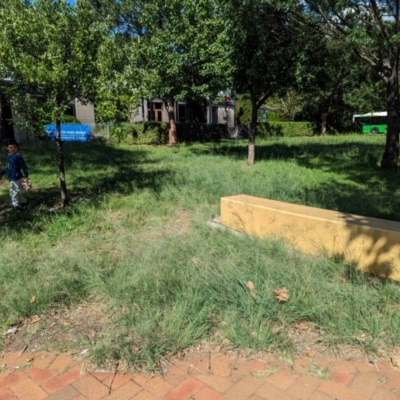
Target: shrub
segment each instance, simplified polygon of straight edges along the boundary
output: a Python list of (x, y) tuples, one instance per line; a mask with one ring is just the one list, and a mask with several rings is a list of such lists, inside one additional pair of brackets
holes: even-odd
[(229, 137), (226, 125), (222, 124), (210, 124), (188, 123), (177, 123), (177, 127), (178, 141), (187, 142), (191, 142), (198, 141), (202, 142), (211, 141), (217, 141), (223, 138), (227, 138)]
[(237, 121), (238, 124), (250, 124), (251, 122), (251, 108), (252, 110), (251, 100), (249, 94), (245, 94), (241, 95), (238, 95), (235, 104), (235, 114)]
[(131, 144), (163, 144), (168, 143), (168, 123), (150, 122), (138, 122), (136, 123), (124, 123), (113, 125), (110, 129), (111, 141), (116, 141)]
[(332, 134), (357, 134), (361, 133), (361, 126), (359, 123), (355, 123), (351, 121), (347, 122), (343, 122), (339, 124), (331, 124), (328, 129), (329, 133)]
[(259, 137), (277, 136), (284, 137), (307, 136), (312, 136), (315, 132), (315, 127), (313, 123), (307, 122), (298, 122), (290, 121), (284, 122), (273, 121), (265, 123), (258, 123), (258, 133)]
[(61, 118), (61, 123), (68, 124), (81, 124), (81, 123), (75, 116), (69, 115), (62, 115)]
[[(134, 123), (125, 123), (112, 126), (110, 131), (111, 135), (111, 141), (123, 142), (130, 144), (168, 144), (168, 123), (162, 122), (136, 122)], [(225, 124), (180, 123), (176, 123), (177, 127), (178, 142), (213, 141), (217, 141), (223, 138), (228, 138), (228, 133)]]

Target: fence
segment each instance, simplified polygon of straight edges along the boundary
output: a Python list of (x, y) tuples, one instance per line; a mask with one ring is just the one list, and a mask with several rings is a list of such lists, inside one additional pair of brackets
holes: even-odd
[(99, 140), (109, 142), (110, 138), (110, 124), (91, 123), (93, 124), (88, 124), (91, 128), (91, 137), (96, 140), (96, 139)]

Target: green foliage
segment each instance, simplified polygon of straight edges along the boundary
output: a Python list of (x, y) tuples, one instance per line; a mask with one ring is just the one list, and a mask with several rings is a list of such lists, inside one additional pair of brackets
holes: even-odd
[(61, 123), (77, 124), (81, 124), (81, 122), (75, 117), (71, 115), (63, 115), (60, 119)]
[(282, 114), (277, 111), (268, 111), (267, 116), (267, 120), (270, 122), (282, 122), (283, 120)]
[(178, 140), (185, 142), (217, 142), (225, 138), (230, 137), (225, 124), (208, 124), (186, 123), (178, 123), (177, 128)]
[[(115, 2), (104, 0), (90, 0), (93, 6), (105, 15), (111, 15), (111, 24), (113, 32), (118, 32), (117, 53), (127, 51), (132, 43), (136, 48), (137, 52), (127, 65), (135, 64), (140, 75), (144, 71), (152, 77), (146, 80), (140, 79), (139, 93), (146, 98), (156, 97), (165, 100), (191, 100), (198, 101), (228, 87), (230, 83), (230, 72), (232, 68), (229, 58), (230, 50), (230, 40), (228, 24), (219, 11), (219, 1), (166, 0), (153, 2), (126, 0)], [(118, 71), (124, 71), (124, 63), (119, 63)]]
[[(111, 140), (131, 144), (168, 144), (168, 124), (156, 122), (137, 122), (135, 123), (128, 123), (111, 126)], [(228, 137), (228, 133), (224, 124), (210, 124), (188, 123), (176, 123), (179, 142), (216, 141)]]
[(5, 94), (13, 100), (13, 107), (19, 115), (24, 116), (26, 111), (35, 112), (37, 119), (54, 121), (63, 115), (70, 101), (75, 98), (85, 101), (94, 99), (96, 87), (93, 81), (99, 74), (98, 53), (103, 43), (108, 40), (106, 25), (97, 16), (85, 0), (80, 1), (73, 7), (65, 0), (37, 0), (30, 2), (18, 0), (9, 0), (6, 5), (0, 4), (0, 16), (2, 23), (0, 29), (0, 63), (12, 78)]
[(252, 119), (251, 112), (252, 108), (251, 99), (249, 94), (245, 94), (241, 95), (240, 94), (236, 96), (235, 107), (235, 115), (237, 120), (237, 124), (239, 125), (243, 124), (244, 125), (249, 125), (251, 122), (251, 117)]
[(118, 35), (113, 35), (109, 40), (105, 41), (99, 50), (99, 73), (96, 79), (96, 85), (98, 88), (95, 99), (95, 105), (96, 119), (102, 122), (113, 123), (128, 122), (133, 109), (139, 106), (141, 96), (144, 88), (149, 80), (155, 79), (154, 75), (154, 71), (139, 67), (137, 63), (140, 53), (138, 39), (134, 37), (126, 38), (122, 38)]
[[(336, 1), (322, 0), (306, 0), (309, 16), (320, 18), (320, 27), (325, 37), (335, 38), (339, 42), (344, 44), (377, 74), (386, 86), (386, 109), (388, 113), (387, 138), (385, 149), (381, 162), (381, 168), (392, 173), (396, 173), (399, 152), (400, 109), (399, 90), (399, 76), (398, 72), (400, 35), (400, 19), (399, 6), (398, 2), (368, 0), (361, 2), (353, 0)], [(370, 95), (371, 91), (367, 89), (366, 93)], [(346, 100), (355, 101), (351, 98)]]
[[(238, 95), (235, 102), (235, 112), (236, 120), (238, 125), (250, 125), (252, 116), (251, 114), (252, 110), (252, 106), (251, 99), (249, 93), (244, 95)], [(267, 116), (267, 121), (270, 122), (282, 121), (283, 118), (281, 110), (274, 111), (266, 110)], [(263, 110), (258, 109), (258, 121), (262, 123), (262, 118)], [(277, 106), (276, 102), (268, 100), (268, 105)]]
[(353, 51), (345, 42), (329, 39), (318, 30), (307, 28), (303, 33), (305, 38), (304, 44), (299, 51), (299, 60), (296, 67), (296, 88), (301, 97), (299, 99), (301, 110), (299, 117), (314, 121), (318, 124), (322, 124), (322, 114), (327, 114), (329, 124), (336, 124), (351, 120), (352, 114), (367, 111), (386, 109), (384, 87), (383, 83), (370, 67), (354, 55)]
[[(234, 67), (233, 80), (233, 87), (236, 93), (249, 94), (251, 123), (248, 134), (249, 140), (249, 148), (247, 165), (253, 165), (255, 161), (254, 152), (255, 139), (257, 132), (257, 112), (268, 98), (291, 84), (293, 65), (296, 55), (296, 38), (294, 34), (292, 21), (289, 17), (288, 7), (281, 7), (281, 4), (259, 0), (244, 1), (237, 0), (226, 3), (226, 17), (231, 23), (233, 49), (231, 57), (231, 62)], [(248, 122), (248, 105), (243, 102), (242, 106), (244, 119), (240, 123)]]
[(101, 47), (110, 40), (107, 23), (102, 21), (86, 0), (79, 0), (73, 6), (66, 0), (9, 0), (0, 2), (0, 65), (9, 75), (10, 79), (5, 94), (12, 102), (14, 111), (17, 117), (16, 122), (38, 135), (42, 134), (44, 122), (55, 121), (57, 128), (57, 145), (59, 174), (63, 206), (69, 202), (66, 186), (63, 146), (60, 136), (60, 127), (61, 117), (65, 114), (69, 104), (74, 99), (78, 99), (83, 103), (94, 101), (98, 87), (96, 80), (102, 73)]
[[(291, 69), (295, 57), (294, 40), (291, 29), (291, 23), (288, 19), (288, 14), (286, 10), (267, 2), (256, 0), (246, 2), (238, 1), (232, 1), (227, 9), (227, 18), (231, 20), (232, 38), (234, 45), (231, 61), (235, 68), (233, 80), (234, 88), (238, 93), (249, 93), (250, 99), (255, 98), (257, 103), (257, 108), (262, 104), (266, 98), (277, 92), (290, 83)], [(279, 31), (279, 35), (274, 34)]]
[(267, 105), (272, 107), (277, 108), (277, 111), (268, 111), (268, 121), (292, 121), (296, 120), (298, 115), (302, 110), (303, 103), (301, 94), (292, 87), (290, 87), (270, 97), (267, 101)]
[(138, 122), (136, 123), (124, 123), (112, 126), (110, 131), (111, 135), (111, 141), (121, 142), (131, 144), (164, 144), (168, 143), (168, 123), (150, 122)]
[(154, 97), (159, 96), (165, 100), (176, 100), (197, 99), (207, 97), (229, 87), (232, 68), (229, 57), (231, 51), (229, 25), (219, 11), (219, 5), (217, 1), (166, 0), (158, 2), (156, 7), (152, 3), (143, 8), (141, 21), (144, 27), (145, 33), (141, 42), (147, 52), (144, 61), (148, 68), (156, 71), (158, 78), (154, 80), (148, 89)]
[(258, 123), (258, 133), (261, 138), (272, 136), (281, 137), (311, 136), (315, 134), (315, 125), (309, 122), (294, 122), (290, 121), (284, 122), (275, 121), (271, 121), (266, 123)]

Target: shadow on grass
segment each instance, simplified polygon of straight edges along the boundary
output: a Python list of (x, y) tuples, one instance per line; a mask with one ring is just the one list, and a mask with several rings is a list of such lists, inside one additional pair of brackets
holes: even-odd
[[(321, 143), (320, 139), (317, 143), (311, 138), (304, 138), (301, 144), (288, 144), (271, 140), (269, 143), (264, 140), (261, 144), (256, 144), (256, 162), (262, 160), (295, 160), (300, 165), (310, 168), (320, 169), (336, 173), (346, 173), (350, 179), (357, 181), (370, 177), (371, 170), (378, 171), (378, 164), (383, 153), (384, 147), (384, 143), (380, 148), (376, 143), (360, 142)], [(198, 155), (205, 154), (225, 155), (235, 159), (241, 159), (245, 162), (248, 153), (247, 141), (241, 141), (227, 142), (216, 145), (210, 145), (201, 150), (197, 147), (191, 149), (193, 153)]]
[[(336, 174), (337, 178), (315, 188), (306, 189), (305, 200), (309, 206), (317, 204), (321, 207), (350, 213), (366, 215), (379, 218), (391, 219), (400, 221), (400, 198), (395, 194), (400, 182), (400, 177), (395, 175), (384, 175), (379, 168), (379, 164), (384, 148), (384, 143), (380, 144), (366, 140), (332, 143), (321, 143), (321, 139), (317, 142), (311, 138), (304, 138), (301, 143), (287, 144), (283, 142), (269, 141), (263, 141), (256, 146), (256, 163), (261, 160), (292, 161), (298, 165), (312, 170)], [(191, 147), (191, 153), (198, 155), (207, 154), (231, 157), (245, 162), (247, 158), (247, 141), (235, 141), (233, 142), (226, 142), (219, 145), (210, 144), (205, 148)], [(368, 188), (366, 191), (357, 184)]]
[[(141, 148), (125, 149), (98, 143), (83, 144), (68, 143), (64, 145), (67, 186), (72, 204), (95, 198), (95, 204), (101, 202), (104, 196), (109, 194), (122, 195), (128, 195), (136, 190), (148, 189), (157, 193), (161, 190), (164, 181), (168, 179), (171, 172), (164, 168), (150, 168), (152, 164), (156, 165), (158, 160), (148, 158), (148, 151)], [(1, 191), (0, 200), (0, 224), (13, 232), (20, 232), (30, 229), (33, 221), (48, 216), (55, 208), (59, 212), (70, 213), (72, 208), (60, 209), (60, 191), (59, 187), (56, 149), (54, 143), (32, 142), (23, 145), (21, 151), (32, 174), (39, 176), (39, 184), (43, 178), (48, 179), (50, 175), (53, 182), (51, 186), (38, 184), (33, 181), (34, 190), (30, 193), (23, 193), (30, 203), (27, 209), (17, 213), (12, 212), (8, 190)], [(1, 185), (9, 185), (3, 178)]]

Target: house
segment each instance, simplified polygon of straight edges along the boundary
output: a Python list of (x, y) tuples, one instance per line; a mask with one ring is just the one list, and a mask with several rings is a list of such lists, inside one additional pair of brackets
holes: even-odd
[[(142, 99), (142, 100), (138, 108), (132, 112), (131, 121), (134, 122), (146, 121), (169, 122), (168, 115), (166, 106), (163, 100), (159, 99), (148, 100)], [(213, 103), (211, 99), (207, 99), (206, 119), (206, 123), (213, 124), (225, 124), (230, 127), (235, 125), (234, 122), (234, 102), (231, 98), (226, 97), (224, 102), (218, 103)], [(175, 122), (190, 122), (188, 116), (187, 103), (178, 101), (174, 103), (175, 117)]]
[[(17, 123), (18, 116), (13, 114), (12, 107), (5, 97), (0, 95), (0, 140), (13, 139), (17, 140), (19, 142), (23, 142), (28, 140), (31, 138), (29, 134), (26, 130), (19, 128)], [(66, 114), (73, 116), (83, 124), (94, 126), (95, 124), (94, 106), (90, 103), (86, 104), (82, 104), (78, 99), (74, 99), (69, 105)]]
[[(24, 130), (19, 128), (18, 124), (14, 123), (18, 117), (13, 114), (11, 105), (6, 100), (3, 95), (1, 103), (0, 122), (0, 139), (3, 140), (10, 138), (14, 138), (20, 142), (26, 141), (30, 139), (29, 133)], [(234, 111), (234, 101), (226, 96), (225, 101), (217, 103), (213, 103), (211, 99), (207, 99), (207, 107), (205, 111), (205, 115), (206, 123), (213, 124), (226, 124), (228, 128), (235, 126)], [(149, 121), (168, 122), (168, 114), (165, 103), (160, 99), (154, 99), (150, 101), (142, 99), (138, 108), (131, 113), (131, 122)], [(96, 126), (94, 105), (90, 103), (82, 104), (78, 99), (74, 99), (69, 105), (66, 114), (74, 117), (82, 123), (93, 127)], [(175, 122), (189, 122), (187, 106), (186, 102), (178, 102), (175, 102)]]

